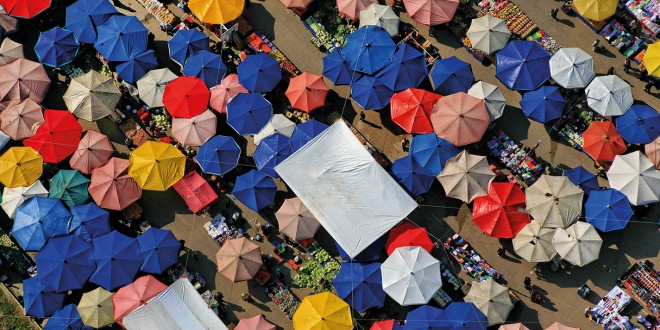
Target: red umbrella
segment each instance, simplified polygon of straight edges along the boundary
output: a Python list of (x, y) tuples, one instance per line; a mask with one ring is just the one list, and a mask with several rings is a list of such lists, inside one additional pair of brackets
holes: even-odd
[(485, 233), (490, 236), (498, 238), (512, 238), (530, 222), (530, 215), (522, 212), (525, 208), (526, 196), (520, 187), (513, 183), (492, 182), (490, 188), (488, 195), (475, 198), (473, 209), (473, 220), (478, 227)]
[(396, 323), (397, 327), (395, 329), (395, 322), (396, 322), (393, 318), (388, 320), (378, 321), (374, 323), (373, 324), (370, 329), (371, 330), (388, 330), (401, 329), (402, 327), (397, 323)]
[(292, 107), (303, 111), (309, 113), (314, 110), (321, 107), (325, 104), (325, 100), (329, 90), (321, 76), (315, 75), (304, 71), (301, 75), (291, 79), (289, 85), (285, 94), (290, 102)]
[(435, 104), (442, 96), (438, 94), (420, 89), (410, 88), (393, 95), (390, 101), (391, 113), (392, 121), (404, 129), (407, 133), (420, 134), (433, 132), (433, 128), (429, 116)]
[(407, 246), (419, 246), (426, 250), (430, 253), (433, 249), (434, 245), (429, 236), (426, 229), (422, 228), (410, 223), (405, 223), (391, 229), (386, 242), (385, 247), (388, 254), (389, 255), (393, 253), (396, 248)]
[(210, 97), (210, 92), (201, 78), (186, 76), (181, 76), (170, 82), (166, 85), (162, 101), (167, 110), (173, 117), (190, 118), (199, 115), (207, 109)]
[(50, 7), (51, 3), (51, 0), (0, 0), (0, 4), (8, 14), (15, 17), (28, 18), (28, 19), (33, 17)]
[(112, 298), (114, 309), (114, 320), (120, 324), (124, 317), (137, 308), (145, 304), (151, 299), (167, 288), (167, 286), (150, 275), (145, 275), (137, 279), (132, 283), (121, 288), (116, 292)]
[(91, 181), (88, 190), (92, 198), (96, 204), (103, 208), (114, 210), (122, 210), (140, 198), (142, 193), (142, 189), (132, 177), (128, 175), (128, 169), (129, 161), (113, 157), (104, 165), (91, 171)]
[(210, 104), (213, 109), (214, 110), (220, 113), (226, 113), (227, 105), (231, 99), (235, 96), (240, 93), (250, 93), (247, 89), (240, 84), (237, 74), (229, 74), (223, 78), (220, 84), (215, 86), (210, 89), (211, 95), (210, 100)]
[(596, 122), (594, 121), (582, 135), (583, 139), (583, 150), (591, 156), (595, 161), (610, 161), (614, 160), (615, 156), (624, 152), (627, 148), (623, 139), (616, 130), (616, 128), (611, 121), (603, 122)]
[(185, 176), (174, 184), (173, 187), (178, 194), (182, 197), (189, 208), (194, 213), (198, 213), (219, 200), (219, 197), (207, 181), (195, 172), (190, 172)]
[(430, 116), (433, 127), (436, 135), (450, 142), (456, 146), (462, 146), (477, 142), (482, 138), (490, 123), (490, 118), (487, 110), (485, 106), (484, 100), (476, 98), (465, 93), (461, 92), (445, 96), (437, 101)]
[(92, 170), (106, 164), (112, 156), (114, 151), (111, 142), (107, 136), (94, 130), (88, 130), (80, 142), (77, 149), (72, 156), (69, 163), (71, 167), (85, 174), (90, 174)]
[(45, 122), (37, 130), (36, 134), (28, 139), (24, 140), (24, 145), (32, 147), (41, 154), (45, 162), (52, 163), (59, 163), (76, 151), (79, 143), (82, 132), (82, 127), (71, 113), (65, 110), (45, 110), (44, 114)]

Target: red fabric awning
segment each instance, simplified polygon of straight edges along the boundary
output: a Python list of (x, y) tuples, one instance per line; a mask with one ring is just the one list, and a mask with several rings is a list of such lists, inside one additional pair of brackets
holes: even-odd
[(197, 213), (218, 201), (219, 199), (218, 195), (208, 183), (196, 172), (190, 172), (172, 186), (182, 198), (193, 213)]

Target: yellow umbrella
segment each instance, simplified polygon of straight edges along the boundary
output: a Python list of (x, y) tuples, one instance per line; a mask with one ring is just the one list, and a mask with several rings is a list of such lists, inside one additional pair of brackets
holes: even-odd
[(131, 152), (129, 160), (129, 174), (143, 189), (148, 190), (162, 191), (166, 190), (184, 176), (186, 157), (178, 150), (170, 144), (159, 142), (148, 141)]
[(225, 24), (237, 18), (242, 14), (245, 3), (245, 0), (190, 0), (188, 4), (189, 9), (193, 12), (193, 14), (203, 22), (211, 24)]
[(9, 188), (31, 186), (41, 176), (43, 168), (43, 159), (41, 155), (31, 147), (12, 147), (3, 154), (0, 158), (0, 183)]
[(101, 328), (114, 323), (114, 306), (112, 300), (114, 294), (102, 288), (98, 288), (92, 291), (84, 293), (78, 305), (77, 309), (84, 325), (96, 328)]
[(601, 21), (606, 19), (614, 15), (616, 11), (617, 5), (619, 0), (574, 0), (573, 4), (579, 13), (584, 17), (591, 20), (597, 21)]
[(648, 47), (643, 59), (643, 63), (647, 70), (649, 74), (660, 78), (660, 42), (656, 42)]
[(334, 294), (325, 292), (305, 297), (293, 317), (293, 326), (294, 330), (314, 330), (318, 329), (347, 330), (353, 330), (353, 324), (349, 305)]

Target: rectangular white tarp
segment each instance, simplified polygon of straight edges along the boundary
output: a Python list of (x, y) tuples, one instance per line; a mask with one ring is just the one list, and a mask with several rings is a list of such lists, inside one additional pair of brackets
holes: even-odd
[(416, 208), (417, 204), (399, 184), (378, 164), (343, 121), (340, 120), (334, 124), (275, 167), (275, 170), (349, 256), (355, 256), (384, 234)]

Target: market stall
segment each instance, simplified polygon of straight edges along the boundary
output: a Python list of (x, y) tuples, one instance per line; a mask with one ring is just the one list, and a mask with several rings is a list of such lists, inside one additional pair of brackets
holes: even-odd
[(240, 228), (234, 228), (229, 226), (226, 221), (224, 217), (220, 216), (215, 218), (210, 221), (206, 222), (203, 226), (214, 241), (216, 241), (221, 247), (227, 240), (231, 239), (243, 237), (243, 230)]
[(660, 2), (657, 0), (630, 0), (625, 3), (626, 10), (647, 30), (654, 36), (660, 34)]
[(520, 178), (525, 184), (529, 185), (533, 184), (540, 175), (544, 173), (545, 168), (530, 152), (529, 148), (526, 149), (523, 145), (513, 141), (511, 138), (500, 129), (486, 144), (491, 154), (502, 164), (514, 174)]
[(633, 297), (637, 300), (649, 311), (656, 317), (660, 317), (660, 276), (654, 269), (654, 265), (649, 260), (637, 263), (630, 266), (622, 276), (618, 279), (618, 283), (632, 294)]
[(628, 31), (626, 27), (617, 20), (613, 19), (599, 31), (599, 35), (603, 36), (609, 43), (627, 57), (633, 58), (640, 50), (647, 48), (644, 41)]
[(291, 291), (285, 284), (279, 281), (273, 281), (268, 283), (265, 289), (268, 295), (271, 299), (284, 313), (288, 318), (292, 318), (293, 315), (299, 306), (300, 305), (300, 301)]
[(567, 143), (572, 147), (578, 150), (582, 150), (583, 141), (582, 134), (594, 121), (606, 121), (607, 119), (588, 109), (587, 104), (578, 104), (569, 111), (564, 114), (557, 122), (552, 129), (557, 131), (557, 134)]
[(620, 314), (629, 303), (632, 298), (619, 287), (615, 286), (591, 309), (589, 311), (592, 320), (596, 321), (607, 329), (628, 329), (630, 324), (628, 317)]
[(480, 282), (492, 277), (496, 281), (503, 279), (504, 275), (498, 272), (491, 266), (472, 248), (470, 244), (457, 234), (454, 234), (452, 237), (447, 239), (444, 244), (445, 251), (449, 254), (460, 264), (463, 271)]
[(160, 1), (156, 0), (138, 0), (138, 2), (144, 6), (150, 14), (152, 14), (161, 25), (174, 24), (175, 20), (175, 15), (170, 12)]
[[(461, 43), (467, 51), (484, 65), (490, 65), (491, 63), (495, 63), (495, 56), (473, 48), (471, 42), (466, 33), (470, 27), (472, 14), (466, 11), (472, 10), (472, 7), (466, 6), (459, 6), (457, 13), (450, 22), (449, 21), (446, 25), (449, 30)], [(481, 11), (476, 14), (478, 18), (486, 15), (487, 12)]]
[(32, 263), (29, 258), (25, 255), (24, 251), (0, 228), (0, 254), (4, 260), (1, 264), (7, 263), (9, 266), (14, 268), (18, 273), (22, 275), (26, 274), (31, 267), (32, 267)]

